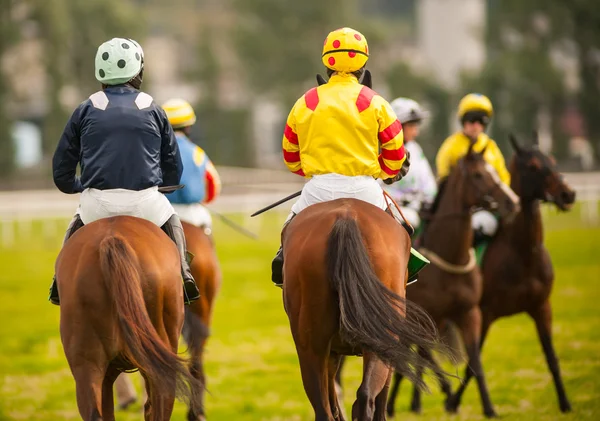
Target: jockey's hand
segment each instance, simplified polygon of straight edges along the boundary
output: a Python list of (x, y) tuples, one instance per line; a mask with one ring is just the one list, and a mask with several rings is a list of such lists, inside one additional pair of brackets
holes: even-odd
[(320, 86), (326, 84), (327, 82), (319, 73), (318, 75), (317, 73), (316, 78), (319, 87)]
[(406, 158), (402, 165), (402, 166), (399, 172), (395, 177), (386, 179), (382, 181), (387, 185), (390, 185), (400, 180), (408, 173), (410, 165), (410, 152), (406, 150)]
[(371, 74), (369, 70), (365, 69), (365, 70), (361, 79), (360, 83), (365, 86), (366, 86), (371, 89), (372, 89), (372, 79)]
[(408, 151), (406, 151), (406, 158), (402, 165), (402, 166), (399, 173), (401, 175), (400, 178), (400, 179), (405, 176), (408, 172), (410, 167), (410, 152)]

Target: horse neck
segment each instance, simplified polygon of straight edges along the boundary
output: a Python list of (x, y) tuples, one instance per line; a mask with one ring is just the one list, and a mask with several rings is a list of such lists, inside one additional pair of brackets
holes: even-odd
[(521, 255), (534, 253), (538, 251), (543, 242), (543, 229), (540, 202), (538, 200), (523, 198), (520, 176), (517, 171), (516, 166), (512, 166), (511, 171), (511, 187), (521, 199), (521, 209), (511, 224), (504, 224), (503, 231), (509, 235), (511, 243), (518, 250)]
[(471, 225), (471, 214), (465, 207), (461, 200), (462, 194), (462, 186), (451, 173), (451, 178), (448, 179), (437, 209), (425, 234), (424, 243), (425, 247), (434, 252), (448, 262), (459, 265), (465, 263), (469, 257), (469, 251), (472, 245), (473, 239), (473, 231)]

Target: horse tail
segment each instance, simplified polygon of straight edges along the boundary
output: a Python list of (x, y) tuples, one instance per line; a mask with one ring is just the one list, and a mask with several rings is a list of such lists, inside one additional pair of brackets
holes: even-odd
[[(400, 373), (408, 377), (417, 387), (426, 388), (421, 376), (417, 376), (417, 368), (431, 367), (431, 363), (419, 355), (417, 348), (421, 347), (426, 350), (432, 350), (438, 346), (437, 333), (434, 323), (423, 309), (396, 294), (385, 286), (378, 278), (373, 268), (358, 225), (355, 219), (339, 217), (334, 224), (327, 243), (327, 262), (329, 279), (333, 288), (337, 292), (340, 310), (340, 331), (343, 339), (350, 345), (372, 353)], [(404, 310), (409, 317), (403, 315)]]
[(191, 404), (197, 401), (193, 395), (194, 391), (200, 389), (192, 386), (198, 381), (191, 376), (184, 360), (171, 350), (169, 346), (161, 339), (151, 321), (146, 308), (141, 285), (141, 278), (138, 260), (135, 252), (122, 236), (114, 235), (101, 240), (99, 248), (101, 273), (118, 318), (119, 331), (125, 347), (124, 356), (134, 365), (139, 368), (156, 387), (165, 393), (175, 390), (177, 397)]

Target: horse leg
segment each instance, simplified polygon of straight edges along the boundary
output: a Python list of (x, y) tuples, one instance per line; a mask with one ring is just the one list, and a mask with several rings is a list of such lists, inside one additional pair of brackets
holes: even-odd
[[(473, 375), (473, 371), (469, 368), (473, 365), (469, 359), (467, 363), (467, 367), (465, 369), (465, 376), (456, 392), (453, 394), (448, 392), (445, 406), (447, 411), (451, 413), (456, 413), (461, 402), (462, 396), (469, 382)], [(479, 352), (480, 354), (490, 327), (492, 319), (484, 314), (483, 317), (481, 332), (481, 336), (479, 344)]]
[(311, 349), (305, 349), (297, 347), (303, 385), (308, 398), (312, 405), (315, 413), (315, 421), (336, 421), (331, 411), (329, 399), (328, 380), (329, 372), (328, 368), (329, 358), (329, 349), (324, 352), (317, 352)]
[(116, 369), (110, 365), (109, 366), (103, 379), (102, 390), (102, 413), (104, 421), (115, 421), (114, 407), (114, 403), (113, 386), (117, 378), (121, 373)]
[(337, 371), (335, 377), (335, 388), (337, 396), (339, 406), (342, 411), (342, 415), (345, 416), (345, 411), (343, 407), (343, 392), (341, 372), (345, 362), (345, 356), (341, 355)]
[(103, 381), (105, 376), (104, 369), (100, 370), (96, 364), (92, 366), (90, 362), (85, 362), (73, 363), (69, 361), (76, 384), (76, 396), (79, 413), (84, 421), (104, 421), (101, 410), (102, 406), (102, 401)]
[(377, 397), (375, 403), (375, 410), (374, 421), (386, 421), (386, 408), (388, 397), (389, 388), (390, 384), (394, 371), (390, 368), (388, 371), (388, 376), (384, 387)]
[(470, 369), (477, 382), (484, 413), (485, 417), (498, 417), (493, 407), (487, 386), (483, 369), (480, 357), (480, 336), (482, 321), (481, 309), (477, 306), (471, 309), (462, 319), (459, 324), (463, 337), (464, 342), (469, 359), (469, 365), (468, 369)]
[(540, 307), (530, 312), (529, 313), (535, 322), (538, 335), (546, 360), (548, 366), (552, 374), (559, 402), (560, 412), (571, 412), (571, 406), (566, 394), (560, 372), (559, 363), (553, 346), (552, 335), (552, 313), (550, 301), (546, 300)]
[[(376, 405), (376, 399), (389, 382), (389, 376), (391, 369), (372, 353), (365, 352), (363, 356), (363, 380), (357, 392), (357, 398), (352, 407), (352, 420), (371, 421), (374, 420)], [(381, 411), (385, 418), (385, 404)]]
[(343, 357), (338, 354), (331, 353), (329, 357), (328, 366), (328, 377), (329, 399), (332, 414), (335, 421), (345, 421), (344, 416), (344, 412), (338, 399), (338, 392), (336, 378)]
[[(202, 319), (195, 311), (200, 307), (196, 306), (185, 310), (185, 322), (183, 332), (184, 337), (189, 347), (190, 359), (190, 372), (201, 384), (200, 389), (196, 395), (198, 396), (197, 402), (189, 408), (187, 416), (187, 421), (203, 421), (207, 418), (204, 409), (204, 394), (206, 382), (204, 371), (204, 366), (203, 355), (208, 335), (207, 321)], [(202, 308), (198, 311), (202, 312)]]
[(400, 373), (395, 372), (393, 376), (393, 382), (392, 386), (387, 402), (387, 413), (389, 417), (393, 417), (395, 414), (395, 402), (399, 391), (399, 387), (403, 377)]
[[(421, 400), (421, 391), (415, 386), (413, 386), (413, 392), (410, 409), (414, 414), (420, 414), (422, 409)], [(434, 361), (431, 354), (421, 347), (419, 347), (418, 351), (420, 356), (432, 362)], [(416, 374), (419, 379), (421, 379), (423, 375), (423, 366), (421, 365), (417, 367)]]

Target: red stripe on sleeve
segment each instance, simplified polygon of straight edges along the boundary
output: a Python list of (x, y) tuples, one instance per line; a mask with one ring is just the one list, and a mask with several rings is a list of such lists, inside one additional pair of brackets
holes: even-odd
[(397, 161), (401, 161), (404, 158), (405, 154), (405, 149), (403, 145), (401, 148), (392, 150), (383, 149), (381, 150), (382, 154), (382, 157), (387, 160)]
[(297, 135), (287, 123), (286, 126), (284, 130), (284, 135), (289, 142), (293, 144), (298, 145), (298, 137)]
[(213, 176), (212, 175), (209, 171), (206, 171), (206, 177), (207, 195), (204, 201), (204, 203), (210, 203), (215, 197), (216, 192), (216, 188)]
[(402, 128), (400, 121), (397, 118), (392, 124), (378, 134), (378, 137), (381, 143), (384, 144), (393, 139), (401, 132)]
[(293, 163), (301, 161), (300, 160), (300, 153), (298, 152), (292, 152), (286, 151), (284, 148), (283, 152), (284, 160), (289, 163)]
[(319, 98), (317, 88), (311, 88), (305, 95), (305, 101), (306, 107), (313, 111), (315, 110), (319, 102)]
[(361, 90), (357, 98), (356, 103), (359, 113), (369, 108), (373, 98), (376, 94), (376, 92), (369, 88), (365, 86)]
[(391, 176), (394, 176), (398, 174), (400, 170), (399, 169), (397, 170), (390, 169), (385, 163), (383, 159), (383, 156), (379, 156), (378, 160), (381, 168), (384, 172)]
[(305, 174), (301, 168), (300, 170), (293, 172), (296, 174), (304, 177), (305, 175)]

